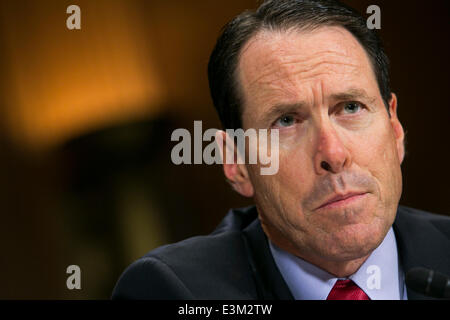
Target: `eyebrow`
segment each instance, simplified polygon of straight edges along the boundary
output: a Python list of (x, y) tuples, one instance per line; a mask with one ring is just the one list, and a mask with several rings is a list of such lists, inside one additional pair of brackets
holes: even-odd
[(302, 109), (306, 108), (307, 104), (308, 103), (304, 102), (300, 101), (300, 102), (281, 104), (277, 104), (271, 107), (269, 111), (263, 115), (261, 120), (265, 124), (266, 124), (283, 115), (284, 114), (288, 114), (297, 113)]
[[(308, 103), (304, 101), (299, 101), (292, 103), (285, 103), (277, 104), (271, 107), (261, 118), (262, 122), (266, 123), (270, 122), (279, 117), (285, 114), (297, 113), (303, 109), (307, 107)], [(343, 92), (330, 95), (330, 99), (333, 101), (340, 101), (363, 100), (370, 104), (374, 103), (376, 101), (376, 97), (369, 96), (365, 90), (357, 88), (351, 88)]]
[(332, 100), (352, 100), (361, 99), (366, 101), (369, 103), (373, 103), (376, 101), (376, 97), (373, 97), (369, 96), (365, 90), (357, 88), (351, 88), (346, 91), (342, 93), (333, 94), (330, 96)]

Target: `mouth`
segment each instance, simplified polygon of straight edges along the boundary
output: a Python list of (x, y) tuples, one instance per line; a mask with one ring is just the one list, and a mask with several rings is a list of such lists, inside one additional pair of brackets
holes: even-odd
[(336, 195), (329, 199), (315, 210), (324, 209), (330, 209), (341, 208), (349, 205), (364, 198), (367, 194), (367, 192), (351, 192), (349, 193)]

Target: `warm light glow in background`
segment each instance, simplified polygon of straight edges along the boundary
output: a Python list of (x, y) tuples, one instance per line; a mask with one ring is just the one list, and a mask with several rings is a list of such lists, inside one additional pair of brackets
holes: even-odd
[(166, 94), (151, 59), (152, 49), (157, 49), (157, 44), (152, 44), (146, 39), (141, 17), (136, 6), (129, 5), (129, 1), (95, 1), (81, 1), (82, 30), (70, 30), (64, 28), (66, 19), (69, 15), (65, 12), (66, 1), (62, 1), (57, 5), (49, 5), (39, 1), (22, 2), (24, 7), (1, 3), (9, 9), (3, 17), (6, 28), (4, 35), (3, 50), (5, 50), (5, 73), (10, 76), (7, 89), (5, 114), (8, 131), (15, 143), (35, 149), (45, 149), (59, 144), (71, 138), (118, 121), (125, 121), (142, 117), (150, 117), (160, 110)]

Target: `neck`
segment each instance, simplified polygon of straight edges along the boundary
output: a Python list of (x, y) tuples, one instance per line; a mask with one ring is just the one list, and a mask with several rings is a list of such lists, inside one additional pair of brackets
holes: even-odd
[(304, 260), (315, 265), (316, 266), (339, 278), (343, 278), (348, 277), (357, 272), (360, 267), (365, 262), (369, 255), (359, 258), (351, 260), (343, 261), (333, 261), (320, 259), (315, 259), (312, 257), (301, 257), (300, 255), (296, 255)]
[(267, 232), (265, 228), (263, 227), (268, 238), (276, 245), (280, 248), (294, 255), (339, 278), (343, 278), (348, 277), (357, 272), (360, 267), (367, 259), (370, 255), (370, 252), (358, 257), (352, 259), (340, 260), (333, 259), (318, 255), (312, 252), (308, 252), (305, 250), (301, 250), (296, 246), (282, 237), (275, 237), (271, 234)]
[(283, 236), (276, 228), (268, 228), (264, 222), (264, 220), (260, 218), (262, 228), (267, 237), (276, 245), (280, 248), (292, 254), (339, 278), (345, 278), (355, 273), (367, 259), (370, 255), (371, 252), (367, 253), (367, 252), (351, 259), (346, 259), (340, 260), (322, 256), (310, 250), (303, 250)]

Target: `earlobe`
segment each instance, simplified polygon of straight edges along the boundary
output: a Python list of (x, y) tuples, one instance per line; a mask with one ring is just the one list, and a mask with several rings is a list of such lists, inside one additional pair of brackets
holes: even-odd
[(404, 158), (405, 153), (404, 138), (404, 131), (402, 126), (398, 118), (397, 113), (397, 98), (396, 96), (393, 92), (391, 95), (391, 99), (389, 105), (390, 120), (394, 133), (396, 141), (397, 147), (398, 156), (400, 161), (400, 163), (402, 163)]
[[(225, 131), (219, 130), (216, 134), (216, 141), (219, 147), (220, 153), (222, 160), (223, 165), (223, 169), (225, 176), (235, 191), (243, 196), (247, 197), (251, 197), (254, 195), (254, 191), (253, 186), (249, 177), (248, 171), (245, 164), (238, 164), (236, 160), (237, 158), (237, 148), (234, 147), (234, 143), (227, 135)], [(230, 144), (233, 144), (233, 148), (230, 148)], [(231, 151), (233, 155), (230, 154)]]
[(254, 194), (254, 190), (250, 179), (249, 178), (247, 169), (244, 164), (228, 164), (224, 163), (223, 166), (224, 173), (227, 179), (235, 191), (245, 197), (252, 197)]

